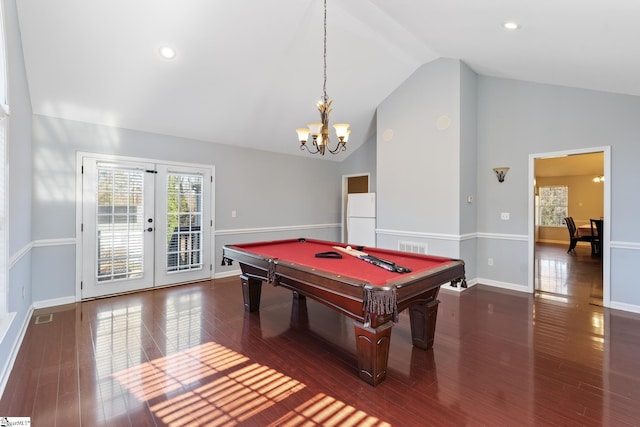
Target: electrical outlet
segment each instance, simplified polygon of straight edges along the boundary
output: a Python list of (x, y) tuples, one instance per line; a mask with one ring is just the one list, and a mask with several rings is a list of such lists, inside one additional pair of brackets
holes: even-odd
[(489, 266), (493, 266), (494, 265), (494, 261), (493, 258), (488, 258), (488, 264)]
[(237, 212), (236, 210), (232, 210), (231, 212), (231, 216), (232, 218), (236, 218), (237, 216)]
[(509, 220), (510, 218), (510, 213), (508, 212), (502, 212), (501, 215), (501, 220)]

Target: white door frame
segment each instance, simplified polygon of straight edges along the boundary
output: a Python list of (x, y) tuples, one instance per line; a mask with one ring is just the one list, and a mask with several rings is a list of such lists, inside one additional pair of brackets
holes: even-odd
[(604, 156), (604, 221), (603, 225), (604, 239), (602, 240), (603, 272), (603, 307), (610, 307), (610, 254), (611, 196), (611, 176), (610, 172), (611, 164), (611, 146), (586, 148), (553, 152), (533, 154), (529, 155), (528, 227), (528, 292), (532, 293), (535, 291), (534, 284), (535, 230), (534, 218), (535, 176), (535, 160), (541, 158), (548, 158), (579, 154), (585, 154), (599, 152), (603, 152)]
[(215, 204), (215, 167), (211, 165), (170, 161), (155, 159), (124, 156), (89, 152), (77, 152), (76, 157), (76, 193), (75, 197), (76, 205), (76, 216), (75, 220), (76, 230), (76, 234), (75, 238), (76, 244), (76, 285), (75, 298), (76, 302), (82, 301), (82, 290), (81, 286), (82, 276), (83, 249), (82, 244), (82, 223), (83, 219), (82, 204), (83, 197), (82, 166), (84, 158), (94, 158), (106, 161), (117, 161), (130, 162), (153, 163), (198, 168), (206, 168), (211, 170), (210, 203), (211, 221), (210, 234), (209, 238), (211, 247), (209, 260), (210, 268), (209, 278), (213, 278), (215, 274), (215, 265), (214, 260), (215, 248), (214, 244)]

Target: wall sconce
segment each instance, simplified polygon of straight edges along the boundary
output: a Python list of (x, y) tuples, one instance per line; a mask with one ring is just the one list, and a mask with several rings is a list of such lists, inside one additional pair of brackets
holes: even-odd
[(493, 168), (493, 170), (496, 174), (498, 180), (501, 184), (504, 180), (507, 172), (510, 168), (508, 167), (495, 167), (497, 168)]

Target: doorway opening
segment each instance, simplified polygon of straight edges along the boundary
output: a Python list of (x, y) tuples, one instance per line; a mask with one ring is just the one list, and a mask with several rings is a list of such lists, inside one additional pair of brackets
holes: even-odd
[(341, 207), (342, 215), (342, 242), (346, 242), (347, 236), (347, 207), (348, 195), (354, 193), (366, 193), (370, 192), (370, 174), (368, 173), (362, 174), (344, 175), (342, 185), (342, 209)]
[[(530, 252), (529, 275), (529, 290), (545, 297), (567, 302), (574, 301), (605, 306), (609, 306), (609, 254), (610, 182), (609, 178), (610, 146), (587, 149), (530, 155), (530, 189), (529, 248)], [(591, 229), (592, 218), (603, 225), (600, 235)], [(578, 230), (573, 232), (566, 222), (571, 217)], [(581, 236), (580, 241), (571, 243), (570, 234), (574, 237)]]

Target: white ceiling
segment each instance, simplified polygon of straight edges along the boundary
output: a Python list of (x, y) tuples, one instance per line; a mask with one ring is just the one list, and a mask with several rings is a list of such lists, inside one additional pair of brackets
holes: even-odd
[[(33, 113), (226, 144), (249, 146), (290, 154), (300, 154), (294, 129), (320, 117), (314, 105), (322, 94), (322, 0), (17, 0)], [(339, 0), (328, 0), (328, 96), (334, 100), (331, 122), (351, 122), (350, 153), (374, 134), (376, 106), (421, 65), (440, 57), (460, 59), (480, 74), (640, 96), (640, 2), (636, 0)], [(159, 58), (158, 48), (167, 43), (178, 51), (173, 62)], [(505, 30), (500, 24), (513, 19), (522, 25), (518, 31)], [(346, 155), (326, 157), (337, 161)]]
[(594, 177), (604, 175), (604, 152), (581, 154), (550, 158), (536, 159), (535, 164), (535, 173), (536, 177), (555, 177), (566, 176), (589, 175)]

